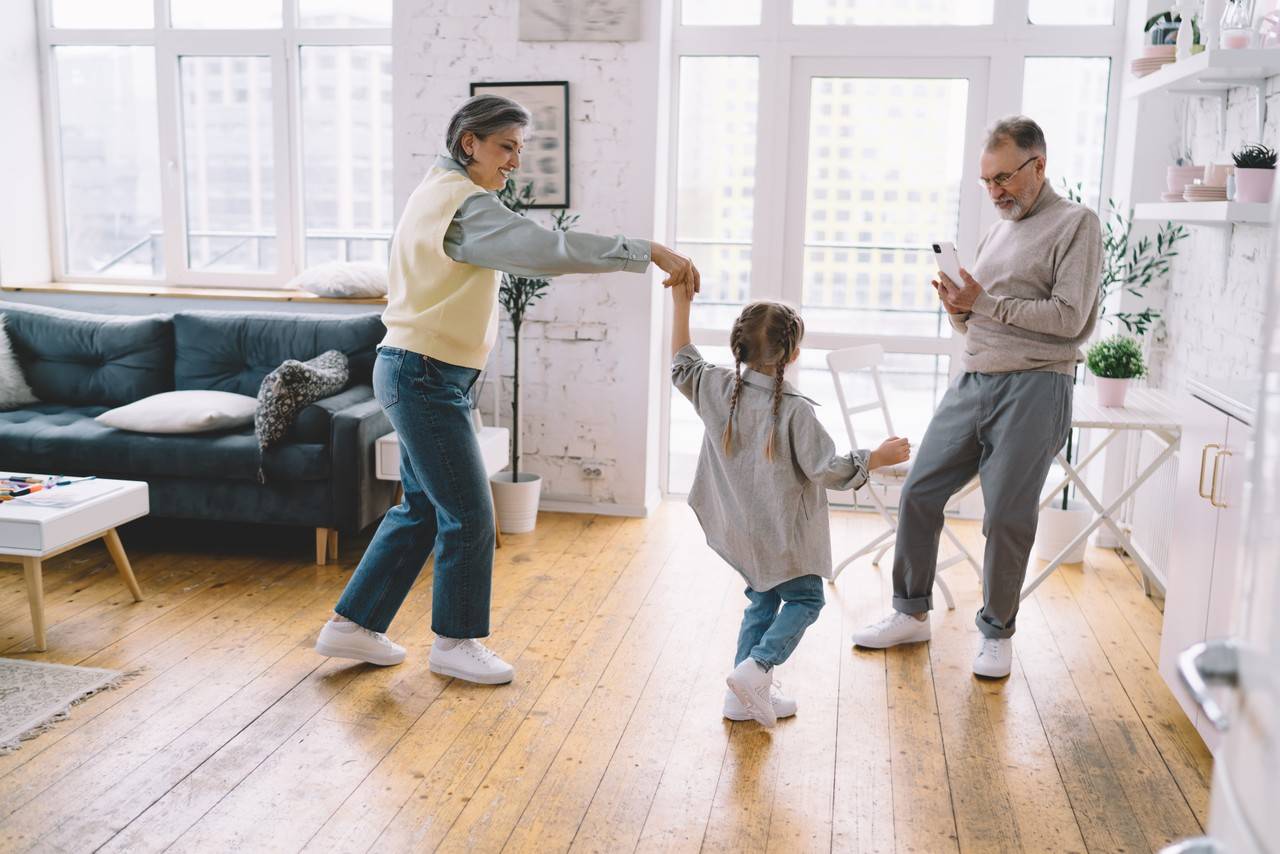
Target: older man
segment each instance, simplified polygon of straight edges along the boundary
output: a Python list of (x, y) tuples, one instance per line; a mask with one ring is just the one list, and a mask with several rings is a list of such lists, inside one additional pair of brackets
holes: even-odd
[(924, 437), (902, 492), (894, 564), (893, 614), (853, 635), (854, 644), (875, 649), (928, 640), (940, 534), (946, 502), (976, 474), (980, 475), (985, 506), (984, 531), (983, 605), (975, 620), (984, 640), (973, 665), (976, 675), (998, 679), (1010, 673), (1013, 635), (1029, 554), (1036, 531), (1040, 493), (1053, 458), (1065, 442), (1070, 424), (1074, 370), (1097, 318), (1102, 257), (1101, 226), (1093, 210), (1060, 197), (1045, 179), (1046, 145), (1041, 127), (1024, 116), (1002, 119), (989, 132), (980, 162), (981, 180), (1001, 218), (980, 242), (972, 275), (961, 269), (962, 283), (943, 276), (933, 284), (965, 346), (963, 371), (944, 397)]

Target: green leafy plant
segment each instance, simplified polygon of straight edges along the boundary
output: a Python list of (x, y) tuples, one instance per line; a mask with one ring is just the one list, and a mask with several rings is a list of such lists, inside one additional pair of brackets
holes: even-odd
[[(1112, 294), (1125, 292), (1142, 298), (1146, 289), (1169, 273), (1172, 259), (1177, 256), (1176, 244), (1188, 236), (1185, 227), (1167, 221), (1160, 226), (1154, 241), (1148, 236), (1132, 241), (1133, 217), (1132, 209), (1123, 212), (1113, 199), (1108, 199), (1109, 214), (1103, 222), (1103, 244), (1104, 260), (1100, 291), (1100, 320), (1118, 323), (1131, 333), (1144, 336), (1162, 317), (1161, 312), (1148, 308), (1135, 312), (1110, 311), (1107, 304)], [(1082, 184), (1067, 187), (1067, 195), (1073, 201), (1082, 203)]]
[(1277, 151), (1261, 144), (1247, 145), (1232, 155), (1236, 168), (1245, 169), (1275, 169), (1277, 162)]
[[(1176, 30), (1180, 24), (1182, 19), (1181, 14), (1168, 10), (1152, 16), (1147, 20), (1144, 26), (1144, 32), (1149, 32), (1158, 26), (1166, 30)], [(1198, 16), (1193, 16), (1192, 20), (1193, 36), (1193, 45), (1201, 44), (1201, 35)], [(1162, 40), (1154, 43), (1159, 44), (1166, 43)]]
[(1139, 378), (1145, 375), (1146, 368), (1141, 348), (1136, 339), (1118, 334), (1097, 342), (1090, 347), (1086, 355), (1086, 362), (1089, 369), (1096, 377), (1112, 379), (1128, 379)]
[[(520, 453), (520, 352), (521, 330), (529, 309), (544, 297), (550, 282), (548, 278), (523, 276), (503, 273), (499, 290), (499, 302), (512, 322), (514, 344), (513, 365), (511, 467), (514, 481), (518, 478)], [(496, 196), (511, 210), (523, 217), (536, 202), (531, 182), (518, 189), (514, 180), (509, 178)], [(579, 217), (561, 209), (552, 214), (552, 229), (567, 232), (578, 223)]]

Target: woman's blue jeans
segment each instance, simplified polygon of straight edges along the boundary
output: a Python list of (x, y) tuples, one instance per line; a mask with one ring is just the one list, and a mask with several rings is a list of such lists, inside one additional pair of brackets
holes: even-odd
[(756, 591), (749, 587), (744, 591), (750, 603), (743, 614), (734, 666), (751, 657), (767, 670), (782, 663), (790, 657), (807, 629), (817, 618), (825, 602), (822, 579), (815, 575), (804, 575), (784, 582), (767, 591)]
[(403, 501), (386, 514), (334, 610), (366, 629), (385, 633), (429, 557), (435, 550), (432, 631), (448, 638), (476, 638), (488, 635), (495, 530), (490, 486), (472, 423), (469, 394), (480, 372), (393, 347), (381, 347), (373, 369), (374, 392), (398, 435)]

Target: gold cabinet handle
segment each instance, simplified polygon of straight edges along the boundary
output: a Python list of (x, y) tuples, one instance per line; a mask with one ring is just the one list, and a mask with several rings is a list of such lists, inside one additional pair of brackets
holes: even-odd
[(1223, 456), (1229, 457), (1233, 455), (1229, 450), (1221, 449), (1215, 454), (1211, 480), (1211, 496), (1209, 500), (1214, 507), (1221, 508), (1226, 508), (1228, 504), (1219, 502), (1220, 472), (1220, 461)]
[(1201, 460), (1197, 486), (1199, 497), (1212, 501), (1212, 493), (1206, 494), (1203, 488), (1203, 482), (1207, 461), (1207, 457), (1211, 449), (1219, 449), (1222, 447), (1217, 444), (1206, 444), (1202, 450)]

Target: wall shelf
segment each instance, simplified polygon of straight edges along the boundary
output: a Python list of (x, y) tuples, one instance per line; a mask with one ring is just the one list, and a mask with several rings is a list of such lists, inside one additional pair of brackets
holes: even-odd
[(1144, 203), (1136, 204), (1134, 210), (1134, 219), (1142, 221), (1168, 221), (1225, 226), (1235, 224), (1266, 224), (1270, 222), (1270, 205), (1265, 203), (1223, 202)]
[(1225, 134), (1227, 93), (1231, 88), (1246, 87), (1254, 90), (1256, 110), (1256, 138), (1262, 138), (1266, 115), (1266, 82), (1269, 77), (1280, 75), (1280, 48), (1231, 50), (1225, 49), (1207, 50), (1187, 59), (1171, 63), (1145, 77), (1126, 80), (1125, 97), (1136, 98), (1156, 92), (1217, 98), (1219, 108), (1219, 127)]

